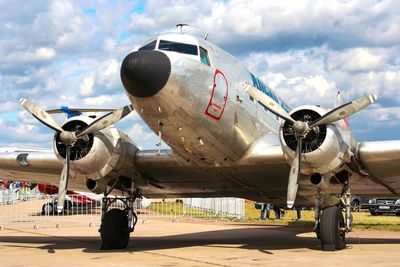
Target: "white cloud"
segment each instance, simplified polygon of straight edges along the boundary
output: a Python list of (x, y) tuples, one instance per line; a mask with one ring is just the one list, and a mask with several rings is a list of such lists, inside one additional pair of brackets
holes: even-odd
[(4, 101), (6, 102), (1, 102), (0, 105), (0, 112), (6, 112), (15, 110), (18, 106), (17, 101)]
[(16, 51), (5, 57), (6, 62), (8, 63), (19, 64), (34, 63), (39, 62), (48, 61), (54, 58), (56, 54), (55, 50), (53, 48), (41, 47), (39, 48), (38, 48), (33, 51)]
[(93, 77), (85, 77), (81, 85), (80, 90), (80, 94), (83, 96), (88, 96), (92, 94), (93, 93), (93, 89), (94, 81)]
[(349, 49), (343, 52), (334, 52), (330, 53), (329, 58), (329, 68), (332, 70), (336, 69), (340, 69), (344, 71), (354, 72), (361, 71), (370, 71), (382, 69), (386, 60), (387, 60), (386, 51), (382, 49), (373, 49), (375, 50), (364, 48), (352, 48), (354, 49)]
[(56, 54), (55, 50), (52, 48), (41, 47), (36, 50), (35, 53), (34, 57), (41, 60), (48, 60), (53, 58)]
[(148, 132), (144, 130), (143, 126), (138, 123), (136, 123), (132, 125), (132, 126), (128, 131), (127, 133), (131, 138), (137, 142), (138, 141), (147, 141), (151, 139), (154, 135), (154, 133)]
[(52, 142), (54, 133), (50, 130), (46, 129), (46, 126), (28, 124), (20, 123), (17, 124), (9, 122), (0, 118), (0, 127), (2, 130), (0, 134), (1, 145), (4, 146), (8, 144), (2, 143), (7, 139), (10, 143), (14, 142), (18, 142), (24, 144), (28, 142), (31, 143), (35, 143)]
[[(198, 3), (187, 0), (177, 0), (172, 6), (169, 0), (152, 0), (145, 2), (143, 8), (135, 9), (137, 2), (123, 0), (115, 2), (91, 1), (87, 2), (37, 0), (15, 5), (14, 1), (2, 1), (0, 41), (0, 99), (5, 103), (1, 109), (9, 113), (21, 109), (16, 101), (21, 97), (28, 97), (46, 108), (55, 108), (61, 105), (68, 105), (72, 107), (118, 107), (129, 103), (121, 84), (119, 70), (122, 59), (148, 37), (155, 34), (174, 30), (175, 24), (183, 22), (200, 28), (190, 27), (186, 30), (202, 36), (209, 31), (209, 40), (234, 54), (254, 73), (274, 89), (276, 93), (292, 105), (315, 104), (332, 107), (337, 90), (341, 90), (344, 97), (351, 100), (369, 93), (376, 93), (382, 109), (400, 106), (400, 57), (400, 18), (398, 14), (400, 3), (392, 0), (380, 1), (367, 0), (335, 1), (250, 1), (246, 0), (216, 1), (208, 0)], [(133, 113), (119, 124), (126, 131), (132, 131), (131, 122), (139, 119), (137, 113)], [(381, 111), (379, 126), (392, 124), (399, 119)], [(21, 121), (39, 127), (43, 127), (27, 115)], [(366, 116), (359, 116), (362, 123), (371, 125), (373, 134), (376, 125), (369, 122)], [(4, 114), (0, 115), (6, 125), (15, 128)], [(154, 148), (155, 136), (147, 140), (147, 146)], [(3, 134), (2, 141), (19, 142)], [(143, 125), (139, 132), (150, 133), (149, 129)], [(35, 134), (34, 129), (23, 128), (30, 132)]]
[[(294, 107), (302, 105), (311, 104), (324, 106), (329, 108), (332, 107), (335, 95), (338, 90), (336, 87), (335, 82), (329, 80), (322, 75), (309, 76), (305, 77), (299, 76), (287, 78), (281, 73), (268, 73), (264, 78), (264, 80), (278, 95), (292, 106)], [(267, 83), (270, 79), (273, 83)]]
[(117, 108), (121, 107), (121, 106), (129, 103), (129, 101), (124, 93), (118, 93), (120, 94), (108, 95), (101, 95), (92, 97), (88, 97), (84, 99), (83, 98), (83, 103), (86, 105), (93, 107)]

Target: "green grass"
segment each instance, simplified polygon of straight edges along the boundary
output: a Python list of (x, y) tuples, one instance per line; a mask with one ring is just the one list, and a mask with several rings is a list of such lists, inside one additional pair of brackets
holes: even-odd
[[(180, 202), (157, 202), (153, 203), (147, 208), (147, 212), (154, 213), (158, 216), (184, 216), (193, 218), (217, 220), (224, 220), (257, 223), (262, 223), (271, 225), (295, 225), (312, 227), (314, 224), (314, 211), (306, 210), (302, 212), (302, 219), (296, 222), (296, 211), (287, 209), (284, 220), (276, 220), (274, 211), (271, 208), (270, 216), (270, 220), (259, 220), (260, 210), (254, 208), (254, 202), (246, 200), (245, 203), (245, 219), (239, 220), (234, 217), (224, 216), (220, 214), (215, 214), (211, 211), (207, 211), (200, 209), (187, 207)], [(365, 212), (353, 212), (353, 227), (357, 229), (368, 229), (394, 231), (400, 231), (400, 217), (391, 215), (381, 216), (372, 216), (369, 212), (363, 211)]]
[[(296, 211), (292, 210), (287, 210), (284, 220), (275, 220), (275, 214), (273, 210), (271, 210), (270, 215), (270, 220), (266, 221), (259, 221), (260, 209), (255, 209), (253, 201), (246, 201), (245, 208), (246, 214), (245, 216), (247, 221), (252, 222), (263, 223), (267, 224), (290, 225), (295, 225), (314, 226), (314, 211), (307, 210), (302, 212), (302, 219), (299, 221), (295, 221), (296, 217)], [(353, 212), (353, 227), (357, 229), (368, 229), (379, 230), (396, 231), (400, 231), (400, 217), (392, 215), (373, 216), (368, 212), (365, 211), (361, 212)]]

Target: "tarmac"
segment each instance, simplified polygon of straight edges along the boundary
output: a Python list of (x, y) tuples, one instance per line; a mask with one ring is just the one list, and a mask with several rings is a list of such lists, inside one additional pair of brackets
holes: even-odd
[(182, 220), (175, 222), (168, 220), (150, 220), (138, 222), (135, 232), (131, 236), (129, 247), (125, 250), (109, 251), (99, 250), (101, 242), (97, 226), (90, 227), (65, 221), (58, 229), (53, 225), (41, 225), (38, 229), (34, 229), (31, 225), (17, 224), (5, 226), (0, 233), (0, 252), (1, 258), (0, 267), (12, 266), (120, 266), (260, 266), (335, 266), (339, 265), (354, 266), (400, 266), (400, 232), (356, 230), (348, 235), (348, 248), (340, 251), (329, 252), (321, 251), (321, 246), (311, 229), (297, 226), (282, 226), (262, 224), (255, 224)]

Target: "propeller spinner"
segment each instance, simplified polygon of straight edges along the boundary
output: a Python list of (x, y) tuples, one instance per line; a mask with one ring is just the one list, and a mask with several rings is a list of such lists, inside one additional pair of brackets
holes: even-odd
[(23, 107), (37, 119), (45, 125), (60, 134), (60, 141), (66, 145), (66, 155), (63, 168), (60, 176), (58, 197), (57, 204), (57, 210), (60, 214), (64, 208), (64, 203), (68, 185), (68, 180), (70, 168), (71, 150), (79, 139), (85, 139), (87, 135), (104, 129), (116, 123), (130, 113), (133, 109), (132, 105), (128, 105), (118, 109), (116, 109), (106, 114), (85, 127), (84, 129), (76, 131), (69, 131), (63, 130), (55, 120), (51, 116), (51, 115), (36, 104), (26, 99), (21, 98), (20, 102)]

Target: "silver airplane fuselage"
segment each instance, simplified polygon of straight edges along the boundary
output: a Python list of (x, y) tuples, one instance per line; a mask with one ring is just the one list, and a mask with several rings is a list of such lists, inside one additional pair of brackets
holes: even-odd
[[(222, 166), (231, 166), (246, 155), (252, 146), (261, 143), (272, 145), (281, 145), (289, 164), (294, 156), (293, 151), (285, 143), (280, 120), (246, 92), (243, 85), (250, 84), (268, 96), (286, 111), (290, 109), (270, 88), (266, 86), (235, 58), (219, 47), (200, 38), (180, 33), (159, 35), (149, 40), (137, 51), (131, 53), (124, 59), (121, 69), (121, 79), (131, 102), (141, 117), (157, 135), (177, 153), (186, 160), (199, 165)], [(327, 126), (326, 137), (321, 146), (307, 154), (309, 163), (304, 155), (301, 160), (305, 162), (302, 168), (302, 174), (337, 172), (343, 161), (349, 162), (356, 143), (342, 120)], [(304, 106), (321, 115), (325, 113), (324, 108)], [(321, 158), (325, 152), (327, 156)]]
[(270, 137), (270, 142), (279, 145), (279, 122), (276, 116), (269, 112), (253, 101), (242, 88), (245, 83), (252, 83), (251, 73), (241, 65), (239, 61), (220, 48), (210, 43), (186, 34), (169, 34), (157, 36), (154, 40), (164, 40), (194, 45), (207, 50), (210, 66), (201, 62), (200, 55), (190, 55), (172, 51), (155, 50), (167, 56), (171, 65), (170, 75), (164, 87), (154, 95), (147, 97), (136, 97), (127, 90), (128, 97), (142, 118), (157, 135), (160, 131), (163, 141), (181, 156), (202, 165), (207, 164), (222, 166), (232, 165), (236, 161), (241, 158), (261, 133)]

